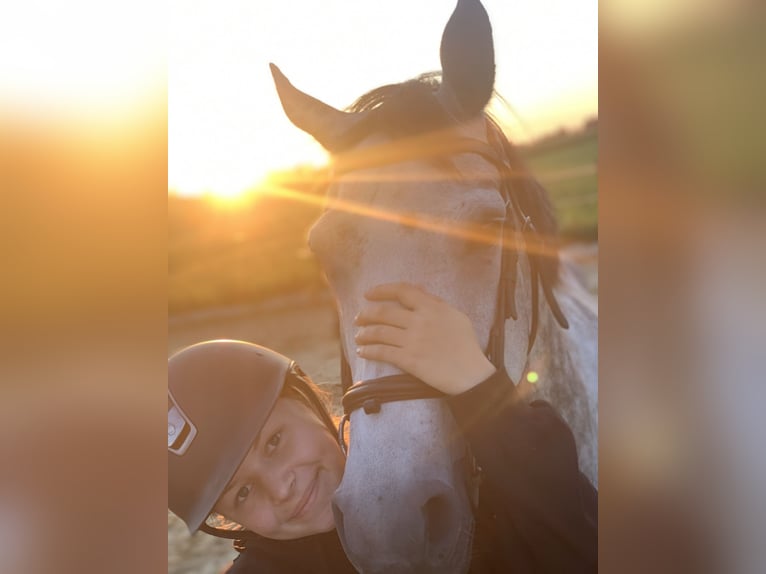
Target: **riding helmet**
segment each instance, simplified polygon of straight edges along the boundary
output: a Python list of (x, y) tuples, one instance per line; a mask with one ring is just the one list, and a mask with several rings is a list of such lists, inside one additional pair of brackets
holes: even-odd
[(229, 340), (213, 340), (192, 345), (171, 356), (168, 361), (168, 508), (185, 522), (191, 533), (199, 529), (212, 510), (215, 503), (245, 457), (269, 415), (283, 387), (286, 376), (294, 365), (290, 359), (269, 349), (248, 342)]

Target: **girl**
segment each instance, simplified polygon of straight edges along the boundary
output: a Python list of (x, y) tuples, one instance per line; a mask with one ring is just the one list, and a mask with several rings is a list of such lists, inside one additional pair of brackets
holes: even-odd
[[(344, 554), (334, 526), (331, 499), (342, 478), (345, 460), (337, 438), (337, 428), (315, 385), (291, 360), (269, 349), (239, 341), (208, 341), (187, 348), (169, 358), (168, 421), (169, 508), (194, 532), (198, 529), (219, 536), (236, 538), (240, 553), (228, 573), (286, 573), (355, 572)], [(579, 471), (572, 431), (547, 402), (524, 404), (505, 372), (497, 372), (484, 355), (468, 318), (445, 302), (412, 285), (394, 284), (377, 287), (366, 294), (369, 301), (357, 318), (357, 352), (366, 359), (390, 362), (450, 396), (446, 399), (483, 472), (472, 571), (523, 572), (595, 572), (597, 568), (597, 492)]]

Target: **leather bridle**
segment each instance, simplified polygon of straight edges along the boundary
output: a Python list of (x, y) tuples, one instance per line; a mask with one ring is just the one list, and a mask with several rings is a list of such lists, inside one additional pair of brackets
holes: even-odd
[[(531, 243), (533, 249), (542, 245), (534, 223), (523, 211), (514, 190), (514, 182), (531, 177), (527, 174), (515, 172), (505, 160), (500, 136), (488, 128), (491, 144), (478, 139), (461, 137), (442, 138), (436, 142), (432, 139), (426, 145), (416, 139), (383, 148), (377, 154), (366, 150), (346, 153), (334, 160), (334, 175), (409, 161), (443, 158), (458, 154), (473, 154), (482, 157), (497, 169), (501, 177), (499, 191), (505, 204), (505, 216), (502, 226), (502, 256), (495, 317), (489, 336), (487, 357), (498, 370), (504, 369), (505, 321), (510, 318), (517, 319), (515, 297), (519, 251), (515, 246), (523, 244), (528, 251)], [(344, 413), (339, 426), (339, 442), (346, 453), (344, 430), (352, 411), (362, 408), (367, 414), (379, 413), (382, 403), (445, 397), (442, 393), (413, 376), (406, 374), (394, 375), (353, 383), (350, 368), (344, 352), (341, 347), (341, 380), (343, 395), (342, 402)], [(537, 335), (539, 319), (538, 291), (541, 286), (554, 317), (563, 328), (568, 328), (568, 324), (554, 296), (552, 287), (540, 272), (536, 257), (530, 256), (532, 314), (528, 339), (527, 362)]]

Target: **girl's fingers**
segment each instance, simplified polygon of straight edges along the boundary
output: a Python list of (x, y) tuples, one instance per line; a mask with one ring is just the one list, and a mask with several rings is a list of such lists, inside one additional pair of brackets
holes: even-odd
[(401, 347), (404, 341), (405, 331), (397, 327), (393, 327), (388, 325), (370, 325), (358, 328), (355, 338), (356, 343), (360, 345), (368, 345), (381, 344), (390, 346)]
[(391, 325), (397, 327), (404, 328), (410, 324), (410, 316), (412, 312), (396, 302), (390, 301), (367, 303), (358, 314), (354, 321), (356, 325), (379, 324)]
[(390, 283), (377, 286), (369, 290), (364, 296), (369, 300), (396, 300), (408, 309), (417, 309), (418, 307), (435, 300), (440, 301), (440, 299), (426, 292), (419, 287), (409, 283)]
[(408, 371), (408, 366), (402, 349), (398, 347), (379, 344), (373, 344), (369, 345), (363, 345), (357, 348), (357, 354), (364, 359), (390, 363), (404, 371)]

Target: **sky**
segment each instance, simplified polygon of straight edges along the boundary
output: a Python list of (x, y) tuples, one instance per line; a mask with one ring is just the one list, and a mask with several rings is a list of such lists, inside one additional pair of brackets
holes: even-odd
[[(327, 156), (313, 139), (290, 124), (280, 107), (267, 63), (276, 63), (296, 87), (337, 108), (344, 108), (365, 92), (384, 84), (404, 81), (427, 71), (440, 70), (439, 49), (442, 31), (456, 4), (453, 0), (389, 0), (385, 2), (362, 0), (267, 0), (172, 0), (169, 7), (168, 68), (168, 189), (184, 194), (235, 195), (257, 184), (270, 170), (326, 162)], [(521, 143), (561, 127), (575, 128), (598, 111), (598, 3), (594, 0), (484, 0), (494, 31), (497, 74), (495, 87), (514, 111), (500, 110), (500, 119), (508, 125), (510, 138)]]

